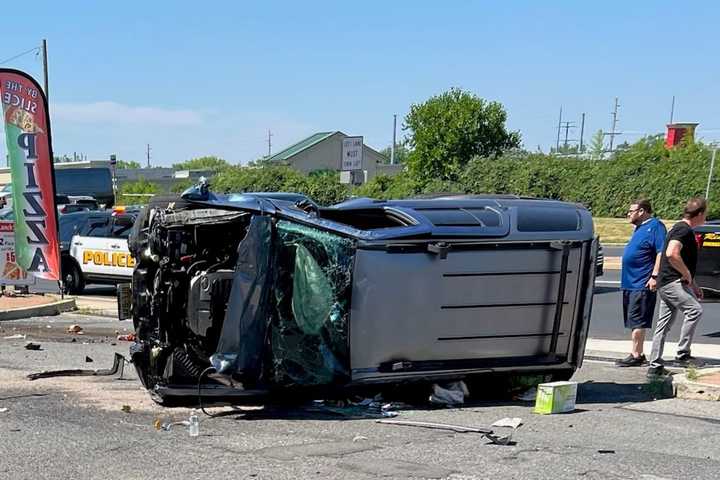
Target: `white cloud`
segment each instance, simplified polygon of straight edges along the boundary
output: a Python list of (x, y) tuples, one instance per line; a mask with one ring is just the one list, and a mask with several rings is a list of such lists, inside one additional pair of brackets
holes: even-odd
[(171, 109), (143, 106), (132, 106), (110, 101), (103, 101), (83, 104), (75, 103), (51, 103), (51, 114), (53, 122), (62, 122), (76, 124), (119, 125), (129, 125), (157, 127), (162, 126), (194, 126), (203, 124), (203, 115), (199, 112), (186, 109)]

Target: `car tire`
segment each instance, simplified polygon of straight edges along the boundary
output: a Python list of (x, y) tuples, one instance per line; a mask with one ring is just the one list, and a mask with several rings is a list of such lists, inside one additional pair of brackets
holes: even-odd
[(77, 295), (83, 292), (85, 284), (82, 272), (75, 262), (71, 261), (64, 261), (62, 267), (63, 279), (65, 291), (70, 294)]

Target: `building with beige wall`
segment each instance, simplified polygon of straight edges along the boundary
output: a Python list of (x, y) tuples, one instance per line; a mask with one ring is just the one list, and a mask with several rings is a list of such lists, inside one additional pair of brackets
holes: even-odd
[[(267, 161), (290, 166), (302, 172), (307, 173), (320, 170), (328, 170), (337, 171), (341, 170), (342, 148), (343, 139), (348, 138), (343, 132), (336, 131), (332, 132), (319, 132), (308, 137), (269, 157)], [(369, 180), (375, 177), (384, 164), (388, 161), (386, 157), (367, 145), (363, 145), (363, 158), (362, 169), (365, 173), (365, 179)]]

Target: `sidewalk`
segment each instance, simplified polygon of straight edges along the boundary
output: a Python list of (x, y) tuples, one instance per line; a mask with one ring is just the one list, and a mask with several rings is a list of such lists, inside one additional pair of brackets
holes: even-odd
[[(602, 359), (619, 359), (628, 355), (632, 348), (632, 342), (629, 340), (606, 340), (589, 338), (586, 347), (585, 356), (588, 357)], [(692, 355), (707, 360), (713, 360), (712, 364), (720, 365), (720, 345), (697, 343), (693, 343), (692, 348)], [(664, 358), (667, 360), (673, 359), (677, 348), (678, 342), (666, 342), (664, 352)], [(647, 340), (644, 344), (644, 352), (651, 352), (652, 342)]]

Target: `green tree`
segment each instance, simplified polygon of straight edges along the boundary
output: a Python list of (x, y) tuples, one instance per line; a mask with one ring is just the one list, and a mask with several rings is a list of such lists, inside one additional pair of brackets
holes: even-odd
[(600, 129), (592, 136), (588, 150), (592, 159), (597, 160), (602, 159), (604, 152), (604, 132)]
[[(403, 141), (402, 143), (397, 144), (395, 148), (395, 156), (394, 160), (396, 164), (405, 164), (409, 155), (410, 151)], [(391, 154), (391, 146), (389, 146), (379, 151), (385, 158), (382, 163), (386, 164), (390, 164)]]
[(134, 161), (130, 161), (118, 160), (116, 164), (116, 168), (119, 169), (137, 169), (141, 168), (141, 166), (139, 162)]
[(407, 160), (410, 171), (417, 180), (424, 184), (432, 180), (456, 181), (461, 174), (464, 166), (475, 156), (494, 157), (509, 149), (520, 146), (520, 133), (507, 131), (505, 124), (507, 116), (503, 106), (499, 102), (487, 101), (469, 92), (454, 88), (439, 95), (432, 97), (424, 103), (412, 105), (405, 121), (405, 129), (409, 131), (408, 144), (411, 150)]
[(117, 203), (126, 205), (141, 204), (146, 204), (153, 195), (159, 193), (160, 189), (158, 185), (146, 180), (141, 176), (137, 181), (121, 184)]
[(230, 166), (227, 161), (221, 158), (213, 156), (206, 156), (192, 159), (177, 164), (173, 164), (173, 168), (176, 170), (211, 170), (216, 173), (226, 169)]

